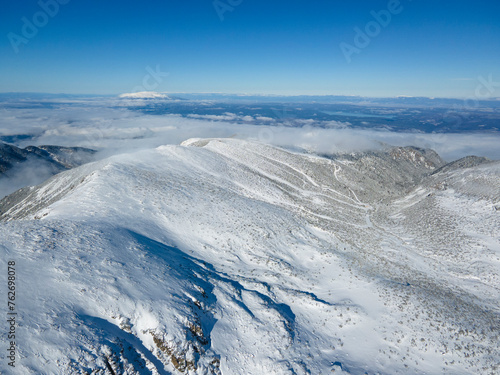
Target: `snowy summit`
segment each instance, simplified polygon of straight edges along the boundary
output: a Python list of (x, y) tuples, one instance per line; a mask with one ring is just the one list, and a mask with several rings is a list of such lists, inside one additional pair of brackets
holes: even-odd
[(126, 93), (119, 95), (120, 98), (133, 99), (170, 99), (167, 95), (160, 93), (152, 91), (141, 91), (143, 92), (127, 93)]

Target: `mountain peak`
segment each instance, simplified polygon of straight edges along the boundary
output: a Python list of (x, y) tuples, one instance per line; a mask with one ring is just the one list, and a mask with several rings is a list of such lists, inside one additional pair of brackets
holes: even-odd
[[(500, 182), (500, 162), (488, 164), (431, 175), (424, 149), (404, 148), (329, 158), (292, 152), (258, 142), (216, 138), (188, 140), (179, 146), (170, 145), (118, 155), (62, 172), (36, 187), (20, 190), (0, 201), (0, 232), (1, 266), (7, 269), (6, 261), (13, 258), (27, 288), (22, 288), (22, 347), (25, 358), (11, 373), (87, 373), (174, 374), (368, 373), (400, 374), (412, 373), (495, 373), (498, 360), (499, 297), (497, 187)], [(4, 360), (0, 372), (7, 372)]]
[(160, 93), (152, 91), (141, 91), (143, 92), (126, 93), (119, 95), (119, 98), (130, 99), (170, 99), (170, 97), (165, 94)]

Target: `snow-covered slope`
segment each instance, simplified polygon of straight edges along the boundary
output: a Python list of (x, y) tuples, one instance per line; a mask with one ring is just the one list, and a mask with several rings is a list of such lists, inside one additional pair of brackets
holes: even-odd
[[(500, 319), (499, 296), (499, 204), (500, 163), (494, 162), (463, 168), (449, 168), (433, 174), (443, 163), (433, 152), (411, 148), (396, 148), (384, 152), (326, 158), (297, 154), (265, 145), (231, 139), (193, 139), (182, 144), (116, 156), (61, 173), (38, 187), (23, 189), (1, 201), (0, 241), (2, 270), (8, 261), (16, 261), (18, 327), (16, 368), (9, 368), (5, 359), (0, 363), (1, 372), (16, 374), (318, 374), (332, 373), (371, 374), (494, 374), (498, 372)], [(7, 273), (1, 273), (1, 284), (7, 285)]]

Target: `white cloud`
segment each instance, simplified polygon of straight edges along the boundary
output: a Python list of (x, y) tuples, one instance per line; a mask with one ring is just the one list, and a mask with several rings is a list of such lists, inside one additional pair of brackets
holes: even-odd
[[(239, 116), (233, 113), (225, 113), (221, 115), (192, 115), (185, 117), (175, 114), (161, 115), (150, 115), (116, 106), (117, 100), (104, 100), (74, 101), (70, 104), (61, 103), (52, 108), (37, 107), (27, 108), (6, 108), (0, 112), (0, 135), (27, 134), (37, 135), (34, 139), (18, 142), (19, 146), (50, 144), (69, 146), (81, 146), (103, 150), (103, 155), (141, 148), (156, 147), (163, 144), (178, 144), (186, 139), (196, 137), (236, 137), (244, 139), (251, 139), (287, 147), (299, 147), (321, 153), (345, 152), (378, 148), (383, 143), (402, 146), (409, 145), (432, 148), (448, 161), (471, 154), (500, 159), (500, 151), (498, 147), (500, 136), (493, 134), (440, 134), (406, 133), (377, 130), (366, 130), (349, 128), (349, 124), (332, 121), (322, 123), (323, 128), (316, 127), (310, 121), (304, 120), (301, 127), (280, 126), (268, 122), (269, 118), (256, 118)], [(235, 123), (243, 120), (247, 123)]]
[(36, 185), (41, 183), (50, 177), (54, 174), (54, 168), (49, 167), (51, 165), (32, 159), (17, 165), (8, 171), (7, 175), (0, 177), (0, 199), (9, 194), (23, 187)]

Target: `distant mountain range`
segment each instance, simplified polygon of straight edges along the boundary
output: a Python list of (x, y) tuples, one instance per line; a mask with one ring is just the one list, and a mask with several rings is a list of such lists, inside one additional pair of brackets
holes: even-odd
[[(476, 110), (483, 107), (492, 108), (500, 108), (500, 97), (494, 97), (475, 100), (471, 105), (470, 99), (431, 97), (405, 96), (387, 97), (370, 97), (351, 95), (288, 95), (221, 93), (160, 93), (152, 91), (125, 93), (118, 95), (119, 98), (140, 99), (203, 100), (225, 102), (254, 102), (307, 103), (334, 104), (345, 104), (416, 107), (427, 108), (435, 108), (439, 107), (450, 108), (461, 111)], [(71, 98), (112, 98), (117, 96), (110, 94), (105, 95), (89, 94), (66, 94), (10, 92), (11, 93), (0, 93), (0, 100), (18, 99), (31, 100)]]
[(58, 173), (92, 161), (95, 151), (90, 149), (78, 147), (44, 146), (29, 146), (25, 148), (20, 148), (10, 144), (0, 142), (0, 184), (10, 185), (8, 192), (12, 192), (22, 187), (27, 183), (35, 185), (42, 182), (51, 176)]
[(0, 174), (8, 173), (9, 170), (22, 163), (33, 160), (48, 166), (56, 173), (66, 170), (91, 161), (95, 151), (91, 149), (79, 147), (73, 147), (51, 146), (46, 145), (38, 146), (29, 146), (25, 148), (19, 148), (13, 145), (0, 142)]

